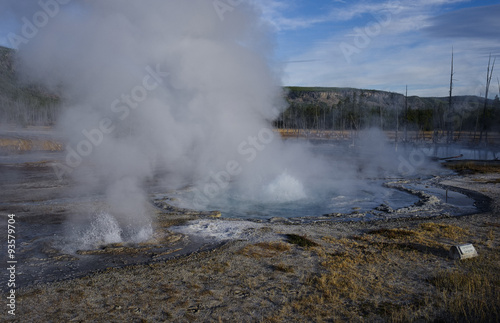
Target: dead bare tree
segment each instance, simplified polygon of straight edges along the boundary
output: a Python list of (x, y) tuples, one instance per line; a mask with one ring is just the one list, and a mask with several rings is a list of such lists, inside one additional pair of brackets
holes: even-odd
[(399, 131), (399, 109), (398, 105), (395, 106), (396, 112), (396, 127), (395, 138), (396, 150), (397, 150)]
[(453, 49), (452, 47), (451, 67), (450, 86), (449, 95), (448, 110), (446, 114), (445, 122), (445, 126), (447, 134), (447, 143), (451, 143), (453, 140), (453, 121), (451, 117), (453, 112), (452, 97), (453, 87), (454, 65), (454, 54)]
[(480, 144), (482, 141), (483, 135), (483, 131), (485, 135), (485, 143), (487, 143), (488, 130), (487, 123), (487, 108), (489, 89), (496, 59), (495, 57), (492, 64), (491, 63), (491, 55), (490, 53), (489, 60), (487, 70), (486, 80), (486, 84), (485, 97), (483, 111), (481, 121), (482, 125), (479, 140)]
[(405, 143), (408, 142), (407, 131), (409, 130), (407, 129), (408, 123), (408, 87), (406, 84), (405, 101), (405, 108), (404, 125), (404, 141)]

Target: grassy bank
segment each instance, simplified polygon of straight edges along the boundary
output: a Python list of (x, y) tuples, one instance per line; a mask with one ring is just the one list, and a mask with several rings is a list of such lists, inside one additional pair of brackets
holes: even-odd
[[(237, 318), (242, 321), (287, 322), (387, 321), (392, 322), (436, 321), (443, 322), (497, 322), (500, 318), (500, 253), (499, 244), (500, 224), (488, 218), (470, 221), (466, 218), (437, 220), (433, 222), (367, 225), (346, 225), (337, 229), (325, 227), (282, 227), (281, 240), (265, 241), (250, 243), (242, 241), (233, 242), (218, 250), (196, 254), (173, 261), (108, 270), (82, 278), (29, 288), (18, 292), (18, 317), (38, 321), (72, 320), (83, 321), (95, 320), (147, 322), (159, 321), (192, 322), (230, 322)], [(461, 261), (452, 260), (447, 256), (450, 245), (472, 242), (479, 253), (479, 257)]]

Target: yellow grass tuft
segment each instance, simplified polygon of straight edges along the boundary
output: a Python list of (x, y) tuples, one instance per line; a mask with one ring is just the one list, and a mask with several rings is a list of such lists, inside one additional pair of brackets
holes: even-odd
[(444, 315), (452, 318), (456, 321), (473, 322), (500, 322), (500, 274), (498, 266), (500, 259), (498, 252), (487, 257), (480, 257), (461, 262), (454, 268), (440, 271), (428, 281), (439, 289), (439, 299), (444, 305)]
[(469, 234), (469, 230), (454, 225), (429, 222), (431, 223), (424, 223), (420, 225), (420, 228), (426, 232), (434, 236), (438, 236), (447, 238), (457, 240), (461, 239)]
[(263, 242), (255, 244), (246, 246), (237, 252), (238, 254), (253, 258), (262, 258), (273, 257), (281, 254), (290, 250), (291, 249), (289, 245), (282, 242)]

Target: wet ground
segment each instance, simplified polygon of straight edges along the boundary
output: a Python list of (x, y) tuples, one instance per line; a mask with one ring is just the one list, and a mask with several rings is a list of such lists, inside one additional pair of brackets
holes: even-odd
[[(209, 239), (215, 235), (230, 240), (236, 238), (241, 232), (235, 222), (233, 230), (224, 221), (223, 232), (220, 231), (221, 225), (199, 224), (196, 230), (178, 230), (186, 221), (220, 216), (220, 212), (200, 212), (173, 207), (164, 193), (151, 195), (152, 201), (150, 211), (155, 217), (153, 238), (141, 243), (104, 243), (92, 245), (82, 237), (82, 228), (93, 226), (94, 218), (88, 216), (104, 208), (102, 195), (80, 195), (69, 180), (59, 181), (52, 171), (51, 162), (24, 162), (27, 158), (33, 160), (33, 156), (19, 156), (19, 163), (5, 163), (0, 166), (0, 214), (2, 218), (1, 231), (7, 232), (7, 214), (16, 214), (16, 259), (18, 263), (17, 279), (20, 286), (27, 286), (39, 283), (73, 278), (111, 267), (119, 267), (133, 264), (159, 262), (190, 253), (217, 247), (225, 239)], [(271, 223), (279, 222), (293, 224), (308, 223), (316, 221), (337, 221), (384, 220), (408, 217), (419, 217), (424, 213), (428, 216), (446, 216), (477, 212), (474, 198), (448, 189), (448, 203), (446, 203), (446, 188), (439, 188), (435, 180), (387, 181), (386, 186), (412, 196), (410, 204), (396, 208), (383, 204), (370, 211), (353, 210), (349, 213), (334, 212), (329, 214), (317, 214), (317, 216), (283, 218), (279, 217), (257, 218), (250, 219), (254, 223), (260, 222)], [(6, 240), (2, 239), (2, 250), (6, 250)], [(83, 220), (73, 221), (80, 216)], [(2, 281), (7, 277), (3, 272)]]
[[(50, 162), (33, 162), (35, 156), (19, 155), (16, 163), (5, 163), (0, 166), (0, 229), (6, 236), (8, 215), (15, 214), (15, 259), (17, 263), (17, 286), (28, 286), (34, 284), (72, 278), (91, 272), (103, 270), (109, 267), (119, 267), (137, 263), (157, 262), (198, 251), (213, 248), (216, 244), (170, 232), (167, 228), (173, 224), (184, 221), (183, 216), (171, 216), (167, 218), (165, 213), (152, 206), (150, 211), (155, 215), (155, 224), (156, 231), (150, 240), (139, 243), (116, 243), (89, 245), (85, 243), (82, 228), (89, 227), (93, 218), (88, 216), (103, 205), (102, 197), (98, 195), (91, 196), (87, 195), (83, 196), (73, 189), (71, 181), (59, 181), (55, 176)], [(7, 239), (1, 239), (2, 259), (7, 256)], [(3, 270), (1, 280), (6, 281), (7, 273)], [(2, 289), (6, 289), (7, 285), (2, 283)], [(81, 221), (75, 221), (80, 215)], [(10, 156), (10, 160), (16, 159)], [(23, 161), (30, 159), (28, 163)]]

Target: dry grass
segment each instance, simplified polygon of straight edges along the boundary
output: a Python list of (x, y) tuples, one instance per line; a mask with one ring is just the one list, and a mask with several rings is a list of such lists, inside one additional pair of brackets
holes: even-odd
[(451, 317), (454, 321), (475, 322), (500, 322), (500, 274), (499, 270), (500, 256), (497, 249), (497, 252), (482, 257), (461, 262), (454, 268), (440, 271), (428, 281), (439, 289), (439, 301), (444, 304), (444, 317)]
[(282, 263), (280, 263), (272, 266), (273, 270), (286, 273), (294, 273), (295, 271), (293, 267)]
[(431, 222), (429, 223), (424, 223), (419, 226), (425, 233), (433, 237), (443, 237), (455, 240), (459, 240), (469, 235), (470, 234), (469, 230), (455, 225), (436, 223)]
[[(469, 230), (454, 225), (429, 222), (412, 229), (394, 229), (382, 228), (368, 231), (367, 234), (338, 239), (330, 237), (322, 239), (330, 245), (318, 253), (322, 259), (323, 273), (313, 273), (304, 281), (317, 291), (291, 304), (295, 311), (305, 313), (320, 321), (341, 321), (384, 320), (396, 322), (426, 321), (437, 318), (443, 321), (498, 321), (498, 310), (500, 285), (499, 274), (499, 250), (482, 250), (485, 256), (471, 261), (454, 263), (446, 258), (450, 246), (439, 241), (442, 237), (458, 244), (469, 236)], [(452, 266), (451, 270), (440, 269), (424, 263), (432, 263), (443, 259)], [(467, 270), (474, 272), (474, 275), (466, 275)], [(488, 233), (489, 239), (493, 235)]]
[(35, 140), (15, 138), (0, 138), (0, 148), (9, 151), (16, 151), (21, 152), (37, 150), (46, 151), (63, 151), (63, 145), (57, 142), (49, 140)]
[(416, 233), (414, 231), (402, 229), (391, 229), (381, 228), (383, 229), (378, 229), (367, 232), (370, 234), (374, 234), (381, 235), (387, 238), (391, 239), (404, 238), (402, 237), (414, 236)]
[(472, 180), (474, 181), (474, 182), (482, 184), (499, 184), (500, 182), (500, 178), (492, 179), (488, 179), (476, 178)]
[(238, 254), (257, 259), (260, 258), (274, 257), (290, 250), (291, 249), (289, 245), (282, 242), (262, 242), (256, 244), (248, 245), (241, 249)]
[(477, 174), (496, 173), (500, 173), (500, 165), (494, 164), (484, 164), (473, 162), (468, 162), (464, 161), (466, 162), (456, 163), (444, 164), (444, 166), (461, 174)]
[[(465, 226), (466, 221), (441, 221), (405, 224), (397, 228), (381, 224), (378, 228), (336, 233), (326, 230), (319, 234), (308, 235), (307, 240), (316, 243), (314, 248), (278, 241), (252, 243), (237, 242), (220, 252), (206, 252), (173, 262), (110, 270), (98, 275), (34, 288), (19, 293), (19, 313), (35, 321), (146, 321), (213, 322), (222, 321), (303, 322), (372, 321), (395, 322), (433, 321), (448, 322), (495, 322), (499, 320), (500, 280), (498, 272), (500, 257), (499, 226), (491, 223), (494, 219)], [(455, 261), (448, 258), (446, 253), (451, 245), (473, 240), (481, 243), (476, 244), (480, 257), (465, 261)]]
[(314, 247), (319, 245), (315, 242), (311, 240), (306, 237), (294, 234), (287, 234), (286, 236), (287, 242), (291, 243), (289, 244), (294, 244), (305, 248), (310, 247)]

